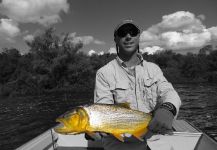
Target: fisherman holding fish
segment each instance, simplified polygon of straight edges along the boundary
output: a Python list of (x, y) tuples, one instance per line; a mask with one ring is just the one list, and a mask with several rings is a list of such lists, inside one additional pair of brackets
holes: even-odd
[(166, 134), (171, 132), (173, 120), (177, 115), (181, 104), (181, 100), (171, 84), (165, 78), (161, 70), (156, 64), (145, 61), (139, 51), (139, 45), (140, 29), (132, 20), (125, 20), (117, 26), (114, 32), (114, 40), (116, 44), (117, 54), (116, 58), (98, 70), (96, 74), (96, 79), (94, 95), (94, 104), (90, 105), (77, 107), (71, 111), (57, 118), (56, 121), (62, 123), (54, 129), (55, 131), (62, 134), (75, 134), (86, 133), (86, 138), (97, 140), (101, 140), (105, 150), (146, 150), (150, 149), (147, 145), (146, 141), (152, 134)]
[[(171, 84), (167, 81), (159, 67), (156, 64), (145, 61), (139, 51), (139, 46), (140, 30), (136, 23), (131, 20), (124, 20), (115, 28), (114, 35), (114, 40), (116, 44), (117, 56), (116, 58), (98, 70), (96, 75), (96, 79), (94, 95), (94, 103), (107, 104), (120, 104), (127, 103), (131, 109), (140, 111), (146, 113), (152, 113), (152, 118), (147, 128), (149, 133), (164, 134), (173, 129), (172, 128), (173, 120), (178, 114), (181, 103), (180, 97), (178, 95)], [(142, 150), (149, 149), (147, 145), (145, 131), (143, 136), (144, 141), (139, 140), (132, 136), (125, 134), (124, 141), (126, 142), (122, 142), (113, 136), (105, 134), (96, 134), (92, 137), (96, 139), (100, 136), (105, 150), (129, 150), (133, 149), (138, 150)]]

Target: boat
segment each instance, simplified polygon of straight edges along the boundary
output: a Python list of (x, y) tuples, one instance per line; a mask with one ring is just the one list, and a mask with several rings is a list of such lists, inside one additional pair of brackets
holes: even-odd
[[(217, 142), (206, 134), (201, 131), (187, 121), (185, 120), (174, 120), (173, 125), (173, 129), (174, 131), (172, 135), (155, 135), (146, 141), (151, 149), (152, 150), (217, 150)], [(54, 127), (41, 134), (33, 139), (17, 148), (17, 150), (103, 150), (101, 141), (86, 140), (84, 134), (70, 135), (62, 135), (55, 132)]]

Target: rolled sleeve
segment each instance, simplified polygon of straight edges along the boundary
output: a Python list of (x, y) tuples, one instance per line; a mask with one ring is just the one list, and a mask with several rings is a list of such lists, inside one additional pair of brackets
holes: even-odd
[(160, 103), (170, 102), (171, 103), (176, 107), (177, 112), (176, 116), (178, 115), (179, 109), (181, 105), (181, 100), (178, 94), (173, 87), (171, 83), (169, 83), (163, 75), (163, 74), (160, 68), (158, 66), (157, 68), (157, 76), (158, 94), (160, 101)]
[(97, 72), (96, 77), (95, 85), (94, 96), (94, 103), (101, 103), (110, 104), (114, 104), (113, 95), (111, 91), (108, 83), (105, 77), (102, 72)]

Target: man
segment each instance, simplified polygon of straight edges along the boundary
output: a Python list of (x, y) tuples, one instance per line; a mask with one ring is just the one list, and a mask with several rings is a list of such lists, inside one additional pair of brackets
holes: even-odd
[[(126, 20), (119, 24), (116, 28), (114, 32), (114, 40), (116, 44), (117, 54), (117, 58), (113, 60), (98, 70), (96, 75), (96, 79), (94, 95), (94, 103), (103, 103), (110, 104), (125, 103), (125, 102), (129, 103), (131, 108), (142, 111), (146, 113), (153, 113), (153, 118), (150, 123), (148, 127), (149, 131), (155, 133), (159, 133), (163, 134), (167, 132), (172, 129), (172, 124), (173, 120), (177, 115), (181, 104), (181, 100), (171, 84), (166, 80), (160, 68), (156, 64), (145, 61), (142, 56), (139, 52), (139, 45), (140, 29), (132, 20)], [(105, 150), (126, 150), (130, 149), (141, 150), (147, 149), (146, 139), (143, 143), (133, 137), (125, 138), (126, 142), (122, 143), (113, 137), (109, 135), (110, 136), (103, 136), (102, 139), (103, 145)]]

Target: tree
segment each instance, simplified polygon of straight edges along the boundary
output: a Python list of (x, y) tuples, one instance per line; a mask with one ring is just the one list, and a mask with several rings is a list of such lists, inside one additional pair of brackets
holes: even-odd
[(30, 52), (34, 54), (40, 59), (42, 59), (50, 63), (51, 63), (53, 58), (57, 57), (59, 48), (59, 38), (55, 33), (55, 29), (53, 28), (48, 28), (45, 32), (35, 37), (34, 37), (33, 41), (29, 42), (27, 42), (27, 44), (30, 48)]
[(199, 50), (199, 54), (206, 55), (206, 54), (210, 54), (211, 53), (213, 48), (212, 49), (212, 45), (207, 45), (205, 46)]
[(3, 51), (3, 53), (1, 53), (0, 58), (1, 56), (0, 63), (0, 83), (4, 84), (5, 83), (9, 82), (11, 78), (17, 67), (19, 59), (21, 56), (18, 50), (14, 48), (8, 49), (9, 48), (5, 48)]

